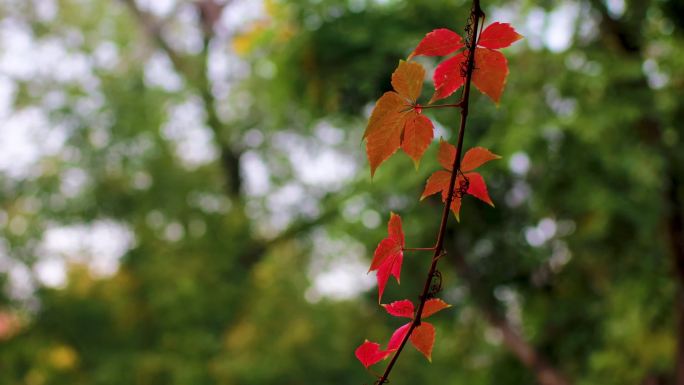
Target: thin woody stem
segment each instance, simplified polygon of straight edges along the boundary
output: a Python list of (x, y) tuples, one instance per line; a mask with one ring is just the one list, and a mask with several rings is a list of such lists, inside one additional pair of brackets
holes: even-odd
[(434, 251), (435, 249), (435, 247), (429, 247), (425, 248), (403, 248), (403, 251)]
[(460, 103), (447, 104), (431, 105), (422, 106), (424, 105), (419, 106), (421, 109), (425, 109), (444, 108), (461, 108), (462, 106), (462, 102), (458, 102)]
[[(431, 265), (427, 275), (423, 289), (420, 296), (420, 300), (416, 315), (397, 350), (392, 357), (384, 373), (377, 383), (382, 384), (387, 383), (390, 374), (393, 368), (410, 337), (415, 328), (419, 326), (421, 322), (421, 315), (427, 299), (431, 284), (437, 268), (437, 264), (444, 250), (444, 242), (451, 204), (453, 199), (453, 194), (448, 194), (443, 211), (438, 234)], [(469, 17), (473, 23), (468, 41), (470, 42), (466, 71), (466, 78), (463, 93), (462, 101), (458, 103), (461, 110), (461, 115), (456, 153), (452, 170), (459, 170), (460, 168), (464, 134), (467, 120), (472, 74), (474, 69), (474, 48), (476, 44), (480, 19), (484, 17), (479, 0), (473, 0), (471, 12)], [(453, 172), (450, 179), (448, 192), (453, 190), (458, 172)]]

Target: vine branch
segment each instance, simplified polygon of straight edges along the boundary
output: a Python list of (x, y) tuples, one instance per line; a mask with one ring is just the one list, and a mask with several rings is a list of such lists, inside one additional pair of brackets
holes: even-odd
[[(464, 135), (467, 119), (472, 75), (474, 68), (474, 50), (477, 39), (479, 22), (484, 16), (479, 0), (473, 0), (469, 21), (473, 25), (469, 29), (466, 46), (468, 53), (466, 72), (466, 78), (461, 102), (458, 103), (461, 115), (456, 152), (448, 191), (453, 191), (461, 163), (461, 157)], [(393, 355), (384, 373), (376, 383), (381, 384), (387, 383), (390, 374), (399, 357), (415, 328), (421, 324), (421, 315), (431, 289), (431, 284), (436, 274), (438, 261), (444, 253), (444, 242), (450, 210), (453, 199), (453, 194), (448, 194), (443, 211), (436, 243), (434, 249), (434, 255), (424, 285), (415, 317), (397, 350)]]

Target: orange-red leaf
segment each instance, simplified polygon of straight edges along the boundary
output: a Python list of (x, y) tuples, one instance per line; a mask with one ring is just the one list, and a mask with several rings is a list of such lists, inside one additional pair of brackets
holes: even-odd
[(484, 47), (492, 49), (498, 49), (507, 47), (516, 41), (521, 39), (524, 37), (519, 34), (512, 28), (510, 24), (506, 23), (495, 22), (490, 25), (483, 31), (478, 40), (478, 45)]
[(421, 200), (429, 196), (444, 190), (448, 190), (448, 185), (450, 181), (451, 172), (440, 170), (435, 172), (429, 177), (422, 195)]
[(393, 351), (398, 349), (401, 344), (401, 342), (407, 334), (409, 327), (410, 329), (411, 321), (395, 330), (390, 339), (388, 344), (387, 351)]
[(400, 146), (401, 140), (401, 136), (408, 111), (404, 111), (409, 108), (406, 102), (400, 95), (395, 92), (386, 92), (378, 101), (371, 115), (364, 137), (367, 141), (366, 150), (371, 168), (371, 176), (373, 176), (378, 166), (398, 150)]
[(451, 307), (451, 306), (442, 300), (437, 298), (433, 298), (426, 301), (422, 311), (421, 319), (426, 318), (444, 309)]
[(415, 167), (418, 168), (420, 160), (431, 142), (433, 138), (433, 123), (425, 116), (415, 112), (411, 112), (410, 116), (406, 121), (401, 144), (403, 151), (413, 159)]
[[(460, 220), (460, 215), (461, 199), (465, 182), (464, 178), (468, 178), (468, 187), (465, 193), (472, 195), (490, 205), (494, 206), (488, 193), (486, 185), (482, 176), (478, 173), (472, 172), (465, 174), (458, 173), (454, 186), (454, 194), (450, 208), (458, 220)], [(452, 171), (439, 170), (432, 174), (428, 179), (424, 190), (421, 196), (421, 200), (428, 196), (441, 192), (442, 200), (445, 203), (449, 195), (449, 185)], [(488, 150), (481, 147), (476, 147), (467, 151), (461, 163), (461, 169), (465, 171), (471, 170), (491, 160), (501, 158), (497, 155), (492, 153)], [(441, 165), (449, 170), (451, 170), (456, 151), (454, 146), (441, 140), (438, 155), (438, 159)]]
[(360, 362), (367, 368), (372, 365), (388, 357), (391, 351), (387, 350), (386, 351), (380, 350), (380, 346), (378, 343), (374, 343), (367, 340), (355, 350), (355, 355)]
[(452, 201), (451, 207), (450, 207), (458, 222), (459, 221), (460, 223), (460, 217), (461, 199), (459, 196), (455, 196)]
[(422, 322), (419, 326), (414, 329), (409, 338), (412, 344), (431, 362), (431, 355), (435, 339), (435, 330), (433, 325), (426, 322)]
[[(464, 172), (470, 171), (492, 160), (500, 159), (501, 157), (497, 155), (482, 147), (475, 147), (468, 150), (465, 154), (461, 162), (461, 170)], [(440, 143), (440, 156), (442, 151)], [(454, 157), (455, 155), (455, 148), (454, 150)]]
[(438, 160), (441, 165), (447, 170), (452, 171), (452, 169), (456, 154), (456, 147), (445, 141), (441, 140), (440, 139), (440, 143), (438, 153)]
[(452, 57), (441, 62), (437, 67), (433, 75), (433, 79), (435, 88), (435, 92), (430, 101), (431, 102), (448, 97), (464, 84), (465, 78), (461, 76), (461, 72), (462, 66), (464, 66), (467, 58), (465, 52), (459, 53)]
[(494, 205), (489, 196), (485, 182), (481, 175), (478, 173), (473, 172), (465, 174), (465, 176), (468, 180), (468, 188), (467, 193), (479, 199), (493, 207)]
[(401, 60), (397, 69), (393, 72), (391, 82), (395, 91), (405, 98), (415, 103), (422, 90), (422, 87), (425, 76), (425, 69), (419, 63), (413, 62), (409, 62)]
[(425, 56), (445, 56), (463, 47), (464, 45), (461, 38), (457, 33), (445, 28), (436, 29), (429, 33), (423, 38), (414, 51), (409, 57), (424, 55)]
[(396, 301), (389, 304), (384, 304), (382, 305), (390, 315), (398, 317), (413, 318), (414, 306), (412, 302), (408, 300), (402, 300), (400, 301)]
[(485, 48), (476, 48), (475, 55), (475, 67), (472, 78), (473, 83), (480, 91), (488, 96), (497, 104), (499, 101), (504, 88), (507, 76), (509, 72), (506, 59), (501, 52)]

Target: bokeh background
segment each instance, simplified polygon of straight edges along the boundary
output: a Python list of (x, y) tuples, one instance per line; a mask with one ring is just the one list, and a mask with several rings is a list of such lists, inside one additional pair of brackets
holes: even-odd
[[(409, 247), (432, 246), (441, 210), (439, 199), (418, 200), (427, 176), (438, 168), (433, 145), (416, 172), (408, 156), (396, 155), (382, 167), (371, 182), (361, 136), (374, 101), (390, 87), (390, 73), (428, 31), (442, 26), (461, 32), (471, 4), (463, 0), (1, 0), (0, 13), (0, 384), (161, 384), (371, 384), (375, 379), (354, 359), (353, 350), (366, 338), (384, 343), (400, 322), (377, 307), (374, 275), (365, 274), (375, 246), (385, 235), (390, 210), (402, 214)], [(511, 71), (500, 107), (475, 92), (465, 146), (483, 145), (504, 157), (483, 169), (496, 209), (466, 197), (459, 224), (452, 220), (440, 269), (444, 278), (443, 298), (455, 306), (433, 318), (438, 334), (431, 365), (411, 348), (403, 354), (392, 376), (392, 384), (535, 384), (545, 369), (561, 372), (573, 384), (684, 384), (684, 356), (676, 353), (684, 343), (682, 283), (684, 279), (684, 70), (684, 4), (677, 0), (485, 1), (487, 21), (511, 22), (526, 39), (505, 50)], [(401, 287), (390, 282), (384, 300), (416, 299), (431, 256), (408, 252)], [(431, 110), (439, 138), (454, 139), (458, 111)], [(468, 280), (459, 272), (456, 255), (469, 263)], [(437, 61), (421, 58), (421, 63), (432, 70)]]

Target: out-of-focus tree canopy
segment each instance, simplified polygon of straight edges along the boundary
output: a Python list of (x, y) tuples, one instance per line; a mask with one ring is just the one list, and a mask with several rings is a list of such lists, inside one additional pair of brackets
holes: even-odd
[[(166, 0), (4, 0), (0, 10), (0, 384), (361, 384), (375, 381), (354, 358), (353, 351), (365, 338), (386, 341), (399, 322), (380, 311), (367, 265), (392, 210), (402, 215), (409, 247), (432, 246), (441, 210), (439, 199), (418, 201), (425, 179), (438, 167), (434, 143), (416, 172), (409, 157), (398, 155), (383, 164), (371, 182), (361, 138), (372, 103), (390, 87), (390, 73), (427, 32), (443, 26), (461, 32), (471, 4), (467, 1), (333, 0), (196, 1)], [(537, 357), (576, 384), (683, 384), (684, 376), (684, 328), (682, 285), (684, 278), (684, 8), (679, 1), (598, 0), (545, 2), (521, 1), (482, 1), (489, 22), (511, 22), (526, 38), (506, 51), (511, 71), (499, 108), (478, 93), (473, 98), (465, 144), (485, 146), (504, 157), (484, 170), (496, 209), (465, 197), (459, 223), (450, 223), (442, 271), (445, 300), (455, 306), (432, 318), (438, 336), (430, 365), (415, 350), (404, 353), (392, 375), (392, 384), (535, 384), (541, 366), (525, 361), (506, 338), (501, 322), (518, 332)], [(389, 284), (384, 300), (415, 299), (429, 263), (427, 254), (407, 253), (401, 286)], [(430, 111), (440, 137), (453, 140), (458, 119), (456, 111)], [(470, 265), (470, 282), (458, 275), (453, 255), (463, 255)], [(420, 57), (420, 62), (432, 70), (436, 61)]]

